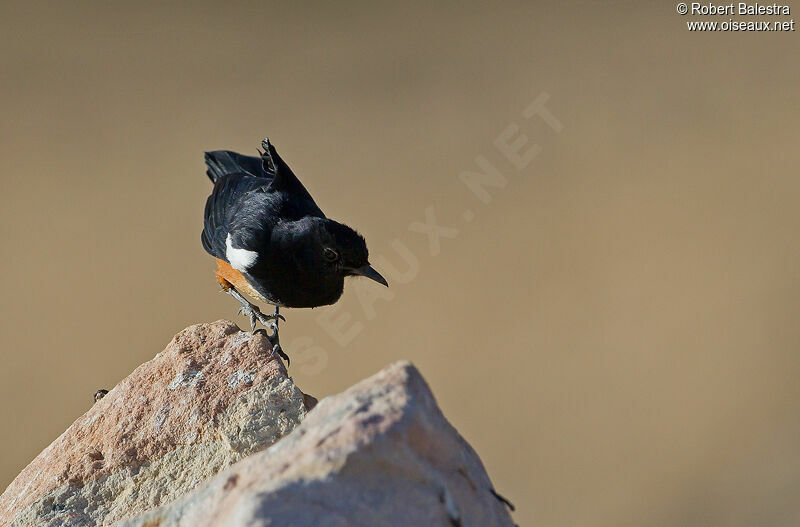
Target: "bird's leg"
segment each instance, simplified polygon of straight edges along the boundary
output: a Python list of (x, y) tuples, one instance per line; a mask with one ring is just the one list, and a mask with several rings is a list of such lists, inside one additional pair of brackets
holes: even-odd
[(269, 324), (270, 330), (271, 328), (273, 334), (269, 335), (270, 340), (273, 345), (273, 353), (277, 353), (281, 357), (287, 362), (287, 366), (291, 364), (289, 358), (282, 349), (279, 342), (278, 324), (280, 319), (286, 320), (285, 318), (279, 314), (279, 306), (275, 305), (275, 313), (271, 316), (272, 320)]
[(278, 327), (278, 320), (286, 320), (279, 312), (279, 307), (275, 305), (275, 312), (271, 315), (266, 315), (262, 313), (258, 307), (251, 303), (231, 285), (225, 284), (229, 286), (223, 289), (243, 305), (239, 308), (239, 313), (249, 317), (251, 326), (251, 332), (255, 333), (256, 322), (260, 322), (266, 327), (270, 329), (272, 333), (267, 335), (272, 345), (272, 351), (277, 354), (286, 361), (288, 366), (290, 362), (289, 358), (282, 349), (279, 342)]
[(224, 290), (242, 304), (239, 310), (239, 313), (249, 317), (251, 328), (251, 332), (255, 332), (255, 327), (257, 322), (261, 322), (265, 326), (270, 326), (271, 321), (278, 319), (275, 317), (284, 318), (277, 313), (274, 315), (266, 315), (262, 313), (258, 307), (251, 303), (232, 286)]

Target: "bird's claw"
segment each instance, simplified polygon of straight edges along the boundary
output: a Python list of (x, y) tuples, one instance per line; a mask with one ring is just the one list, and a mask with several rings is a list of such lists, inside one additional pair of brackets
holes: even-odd
[(278, 315), (272, 314), (269, 315), (262, 313), (258, 307), (251, 305), (243, 305), (238, 309), (238, 314), (249, 317), (251, 328), (251, 332), (255, 332), (255, 327), (257, 322), (261, 322), (263, 326), (270, 327), (275, 331), (273, 320), (281, 319), (285, 321), (285, 318), (279, 314)]
[(255, 333), (255, 327), (258, 320), (258, 314), (257, 316), (258, 308), (252, 305), (248, 306), (243, 305), (238, 309), (238, 314), (246, 316), (249, 318), (251, 329), (251, 333)]
[(286, 320), (284, 316), (279, 314), (264, 314), (259, 311), (257, 315), (259, 317), (259, 321), (266, 325), (272, 321), (280, 319), (284, 321)]
[[(286, 361), (287, 368), (290, 364), (290, 359), (288, 355), (283, 351), (279, 341), (278, 326), (277, 321), (272, 321), (266, 325), (270, 330), (272, 334), (267, 334), (267, 337), (270, 341), (272, 345), (272, 350), (273, 354), (276, 354)], [(278, 314), (277, 317), (284, 318)]]
[(238, 311), (239, 314), (249, 317), (251, 328), (251, 333), (257, 333), (256, 328), (257, 323), (260, 322), (266, 329), (262, 330), (272, 345), (272, 354), (276, 354), (286, 361), (287, 367), (290, 363), (290, 359), (283, 351), (279, 343), (278, 326), (278, 321), (286, 318), (279, 314), (279, 307), (275, 306), (275, 314), (265, 314), (256, 306), (249, 302), (234, 288), (231, 287), (226, 290), (232, 296), (240, 302), (241, 306)]
[(281, 344), (276, 343), (273, 347), (273, 354), (278, 354), (281, 358), (285, 360), (286, 362), (287, 368), (290, 364), (290, 359), (288, 355), (283, 351), (280, 345)]

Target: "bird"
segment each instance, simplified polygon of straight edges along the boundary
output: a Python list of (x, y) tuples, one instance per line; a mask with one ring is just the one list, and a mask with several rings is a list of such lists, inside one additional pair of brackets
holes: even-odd
[[(289, 359), (280, 347), (278, 335), (278, 320), (285, 320), (279, 308), (311, 308), (334, 304), (343, 294), (345, 278), (359, 276), (368, 278), (388, 287), (388, 282), (369, 262), (369, 254), (364, 237), (352, 228), (327, 217), (298, 178), (281, 157), (268, 137), (262, 140), (258, 158), (226, 150), (205, 152), (206, 173), (213, 184), (213, 189), (206, 201), (201, 239), (204, 250), (216, 259), (216, 278), (222, 289), (240, 303), (239, 313), (249, 317), (251, 332), (255, 332), (257, 321), (269, 329), (273, 350), (289, 363)], [(265, 314), (244, 296), (275, 306), (273, 314)]]
[(102, 399), (103, 398), (108, 394), (108, 390), (106, 389), (98, 389), (95, 393), (93, 397), (95, 403)]

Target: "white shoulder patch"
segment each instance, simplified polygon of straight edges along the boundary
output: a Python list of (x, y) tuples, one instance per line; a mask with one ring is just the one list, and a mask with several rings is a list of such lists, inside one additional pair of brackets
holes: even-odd
[(254, 265), (258, 257), (258, 252), (233, 247), (230, 232), (226, 238), (226, 257), (234, 269), (242, 272), (246, 271)]

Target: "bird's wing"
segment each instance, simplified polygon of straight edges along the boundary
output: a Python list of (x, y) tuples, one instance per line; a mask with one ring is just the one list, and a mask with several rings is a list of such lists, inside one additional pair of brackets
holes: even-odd
[(265, 186), (264, 178), (251, 176), (246, 174), (238, 173), (239, 174), (226, 175), (217, 179), (211, 194), (207, 200), (204, 217), (204, 227), (201, 238), (204, 249), (210, 254), (216, 257), (227, 261), (226, 254), (226, 238), (231, 228), (232, 215), (239, 210), (242, 202), (246, 201), (248, 192), (262, 190)]
[(222, 177), (230, 175), (241, 174), (264, 178), (271, 181), (274, 176), (274, 173), (267, 174), (264, 170), (261, 158), (243, 155), (232, 151), (224, 150), (205, 152), (205, 162), (207, 166), (207, 174), (211, 181), (215, 182)]
[(261, 158), (263, 171), (266, 177), (272, 177), (266, 191), (275, 193), (281, 196), (284, 203), (282, 214), (288, 219), (298, 219), (308, 216), (325, 218), (325, 216), (304, 186), (289, 167), (278, 154), (273, 146), (266, 137), (262, 142), (263, 153)]
[(293, 172), (277, 153), (273, 145), (265, 138), (262, 142), (263, 152), (260, 158), (248, 156), (225, 150), (205, 152), (207, 174), (214, 183), (214, 188), (206, 203), (202, 240), (203, 246), (208, 253), (226, 261), (226, 238), (230, 233), (237, 247), (257, 246), (263, 243), (262, 239), (273, 221), (294, 221), (307, 217), (326, 217), (322, 211)]

